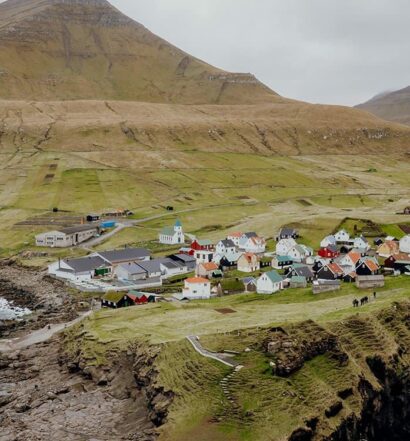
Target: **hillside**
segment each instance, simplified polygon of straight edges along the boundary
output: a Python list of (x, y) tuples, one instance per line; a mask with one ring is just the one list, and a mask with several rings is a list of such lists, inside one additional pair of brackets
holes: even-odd
[(392, 92), (380, 94), (365, 103), (358, 105), (357, 108), (368, 111), (381, 118), (399, 123), (410, 125), (410, 86), (400, 90)]
[[(186, 303), (166, 302), (120, 309), (102, 309), (48, 341), (27, 347), (33, 337), (7, 339), (0, 355), (0, 418), (2, 422), (1, 439), (27, 441), (56, 439), (63, 441), (91, 440), (180, 441), (343, 441), (403, 441), (409, 438), (410, 356), (410, 306), (407, 276), (386, 279), (386, 287), (377, 290), (377, 299), (372, 298), (372, 290), (360, 290), (353, 284), (344, 284), (340, 291), (313, 295), (311, 288), (291, 289), (269, 296), (248, 293)], [(29, 294), (41, 315), (46, 314), (52, 324), (57, 320), (54, 309), (64, 295), (70, 299), (67, 310), (82, 297), (39, 273), (8, 264), (0, 267), (2, 281)], [(195, 341), (207, 350), (217, 353), (217, 360), (205, 357), (192, 348)], [(360, 308), (353, 308), (352, 301), (365, 295), (371, 295), (371, 302)], [(42, 329), (44, 322), (26, 321), (20, 327)], [(199, 336), (199, 340), (187, 340), (192, 335)], [(222, 357), (230, 366), (218, 362)], [(48, 303), (39, 302), (46, 295)]]
[[(151, 420), (158, 428), (159, 440), (168, 441), (198, 440), (261, 441), (270, 440), (305, 441), (358, 440), (379, 441), (383, 440), (400, 441), (408, 438), (409, 364), (408, 350), (410, 341), (408, 289), (404, 288), (393, 293), (386, 291), (377, 302), (357, 313), (347, 306), (355, 294), (346, 297), (341, 294), (330, 300), (325, 294), (304, 304), (306, 298), (295, 292), (292, 304), (281, 298), (239, 297), (215, 301), (213, 306), (199, 303), (186, 308), (157, 307), (144, 311), (103, 312), (105, 322), (100, 315), (66, 335), (65, 345), (70, 361), (90, 372), (97, 383), (101, 378), (101, 367), (110, 364), (109, 357), (127, 350), (133, 374), (147, 401)], [(214, 352), (233, 351), (237, 354), (234, 359), (243, 368), (236, 371), (198, 355), (184, 338), (185, 326), (199, 336), (203, 346)], [(214, 308), (231, 307), (234, 312), (231, 317), (219, 317)], [(142, 326), (137, 325), (145, 314), (149, 314), (150, 321)], [(220, 332), (215, 334), (208, 320), (216, 321)], [(173, 323), (182, 324), (182, 329), (168, 333)], [(188, 321), (189, 314), (196, 314), (198, 321), (193, 325)], [(270, 311), (271, 322), (263, 314)], [(325, 305), (334, 311), (325, 312)]]
[[(267, 234), (284, 223), (308, 219), (333, 224), (346, 216), (346, 209), (355, 217), (371, 217), (383, 223), (398, 222), (396, 214), (409, 204), (407, 177), (410, 128), (383, 120), (363, 111), (346, 107), (313, 105), (280, 97), (249, 75), (227, 73), (194, 58), (161, 39), (102, 0), (8, 0), (0, 5), (0, 254), (12, 254), (32, 244), (34, 234), (49, 227), (49, 222), (38, 224), (31, 219), (37, 216), (48, 216), (53, 208), (69, 211), (75, 216), (115, 208), (129, 208), (139, 216), (164, 214), (164, 205), (172, 204), (176, 210), (188, 210), (192, 213), (184, 220), (189, 230), (224, 228), (257, 219), (259, 228)], [(134, 230), (120, 241), (151, 240), (160, 224), (153, 229)], [(281, 202), (288, 204), (280, 216), (271, 216)]]
[(11, 99), (49, 100), (70, 99), (111, 99), (177, 103), (251, 103), (276, 101), (277, 95), (259, 82), (255, 77), (249, 74), (232, 74), (213, 67), (187, 54), (151, 33), (143, 26), (124, 15), (105, 0), (9, 0), (0, 5), (0, 98)]

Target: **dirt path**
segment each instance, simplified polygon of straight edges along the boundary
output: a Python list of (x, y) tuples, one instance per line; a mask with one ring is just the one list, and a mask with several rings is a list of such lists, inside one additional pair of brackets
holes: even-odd
[(207, 358), (213, 359), (233, 368), (239, 368), (239, 364), (231, 359), (230, 357), (225, 354), (216, 353), (208, 351), (209, 350), (204, 349), (200, 342), (198, 337), (194, 336), (188, 336), (187, 339), (192, 345), (197, 352), (201, 355)]
[(80, 316), (76, 319), (68, 323), (54, 324), (32, 332), (22, 337), (6, 340), (0, 340), (0, 352), (9, 352), (23, 349), (31, 346), (36, 344), (45, 342), (52, 338), (56, 334), (69, 327), (74, 325), (90, 315), (91, 315), (92, 311), (88, 311)]

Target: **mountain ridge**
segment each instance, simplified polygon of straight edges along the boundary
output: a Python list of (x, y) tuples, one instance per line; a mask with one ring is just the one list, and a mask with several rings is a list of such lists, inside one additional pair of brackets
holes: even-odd
[(252, 74), (226, 72), (188, 54), (152, 33), (141, 24), (125, 15), (105, 0), (9, 0), (0, 5), (0, 98), (44, 100), (63, 99), (117, 99), (135, 101), (181, 103), (186, 104), (245, 104), (274, 101), (279, 96), (260, 82)]
[(401, 89), (377, 95), (366, 102), (358, 105), (356, 108), (367, 111), (383, 119), (394, 122), (403, 124), (410, 125), (410, 86)]

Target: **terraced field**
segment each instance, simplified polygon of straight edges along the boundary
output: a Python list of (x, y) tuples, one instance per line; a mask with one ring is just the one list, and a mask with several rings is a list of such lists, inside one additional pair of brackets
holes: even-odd
[(255, 230), (271, 238), (277, 229), (284, 224), (292, 224), (300, 229), (305, 242), (316, 247), (322, 236), (332, 231), (346, 216), (369, 219), (388, 225), (403, 222), (405, 218), (396, 214), (410, 203), (408, 191), (408, 160), (401, 157), (386, 158), (376, 172), (368, 173), (375, 163), (372, 156), (316, 156), (278, 157), (231, 153), (173, 152), (171, 161), (169, 152), (157, 152), (152, 156), (148, 152), (124, 151), (120, 152), (100, 151), (77, 153), (43, 151), (35, 154), (23, 153), (3, 154), (0, 172), (0, 246), (2, 254), (11, 254), (33, 243), (34, 234), (45, 227), (16, 227), (15, 224), (37, 216), (52, 216), (51, 210), (55, 207), (63, 211), (62, 215), (80, 217), (86, 213), (121, 208), (133, 209), (136, 218), (159, 214), (165, 217), (141, 225), (137, 228), (123, 231), (119, 237), (115, 237), (104, 246), (111, 247), (156, 239), (158, 230), (176, 217), (166, 213), (165, 207), (170, 204), (178, 211), (187, 211), (180, 216), (187, 231), (205, 237), (216, 239), (231, 229)]

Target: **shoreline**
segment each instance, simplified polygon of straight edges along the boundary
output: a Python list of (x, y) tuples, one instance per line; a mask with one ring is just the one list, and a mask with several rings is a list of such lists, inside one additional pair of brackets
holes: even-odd
[(12, 307), (24, 310), (30, 310), (30, 314), (25, 314), (6, 320), (0, 320), (0, 338), (9, 338), (20, 337), (31, 332), (44, 328), (49, 325), (68, 323), (77, 318), (79, 309), (78, 305), (81, 300), (70, 293), (65, 285), (58, 281), (48, 278), (45, 272), (22, 266), (16, 264), (0, 263), (0, 298), (5, 299)]

